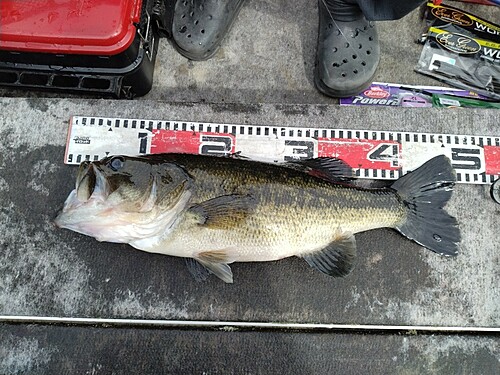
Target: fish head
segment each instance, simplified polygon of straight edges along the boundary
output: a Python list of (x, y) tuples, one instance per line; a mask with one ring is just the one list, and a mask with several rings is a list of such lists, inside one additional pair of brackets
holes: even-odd
[(174, 216), (168, 215), (173, 209), (177, 214), (179, 209), (184, 207), (189, 199), (190, 195), (188, 187), (189, 177), (180, 167), (172, 163), (164, 163), (143, 157), (113, 156), (94, 162), (85, 161), (81, 163), (77, 174), (75, 188), (68, 196), (61, 211), (55, 220), (55, 224), (59, 227), (68, 229), (94, 237), (100, 241), (127, 243), (133, 240), (146, 237), (161, 229), (152, 224), (160, 218), (165, 219), (166, 213), (171, 221)]

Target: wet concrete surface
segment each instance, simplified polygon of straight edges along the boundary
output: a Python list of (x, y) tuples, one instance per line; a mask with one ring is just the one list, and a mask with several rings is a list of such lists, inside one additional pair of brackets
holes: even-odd
[(240, 331), (206, 331), (81, 327), (0, 325), (0, 335), (4, 338), (0, 344), (0, 367), (5, 373), (34, 374), (265, 374), (281, 372), (292, 374), (406, 374), (410, 375), (425, 374), (496, 374), (500, 371), (498, 338), (485, 336), (435, 335), (420, 335), (408, 334), (394, 335), (298, 332)]

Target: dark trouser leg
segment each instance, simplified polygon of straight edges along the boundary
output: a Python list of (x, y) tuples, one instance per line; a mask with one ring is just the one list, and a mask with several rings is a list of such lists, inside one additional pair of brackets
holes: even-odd
[(315, 84), (319, 91), (326, 95), (334, 97), (344, 97), (354, 95), (362, 91), (369, 86), (376, 71), (380, 57), (380, 51), (377, 32), (373, 20), (387, 20), (401, 18), (421, 4), (423, 0), (387, 0), (319, 0), (319, 30), (315, 72)]
[(400, 19), (425, 2), (425, 0), (353, 0), (359, 7), (366, 18), (373, 21), (394, 20)]

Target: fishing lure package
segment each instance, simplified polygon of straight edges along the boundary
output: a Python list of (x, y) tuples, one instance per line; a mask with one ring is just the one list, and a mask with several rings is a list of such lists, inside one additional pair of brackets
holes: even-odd
[[(465, 106), (460, 104), (462, 98), (479, 99), (485, 99), (485, 97), (469, 90), (464, 90), (433, 86), (420, 86), (404, 85), (389, 83), (373, 82), (369, 88), (354, 96), (345, 98), (340, 98), (339, 104), (345, 106), (385, 106), (408, 107), (421, 107), (450, 106), (451, 100), (440, 102), (442, 101), (435, 99), (445, 95), (455, 98), (454, 106)], [(466, 104), (475, 103), (482, 103), (482, 101), (473, 102), (467, 101)], [(477, 105), (482, 108), (485, 105)]]
[(453, 1), (468, 3), (478, 4), (485, 5), (500, 6), (500, 0), (455, 0)]
[(427, 75), (453, 86), (468, 90), (472, 90), (489, 98), (500, 100), (500, 26), (453, 7), (428, 3), (425, 18), (428, 29), (427, 33), (423, 35), (422, 41), (424, 45), (420, 58), (415, 70), (420, 73)]
[(432, 103), (432, 107), (436, 107), (447, 108), (451, 107), (456, 108), (458, 107), (463, 108), (489, 108), (500, 109), (500, 102), (497, 101), (485, 100), (477, 98), (454, 96), (456, 95), (439, 94), (431, 93)]

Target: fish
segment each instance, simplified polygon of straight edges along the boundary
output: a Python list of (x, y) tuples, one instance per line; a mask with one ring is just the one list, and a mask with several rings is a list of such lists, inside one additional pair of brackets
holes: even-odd
[(126, 243), (139, 250), (185, 258), (190, 273), (199, 281), (206, 280), (212, 273), (228, 284), (234, 282), (230, 263), (274, 261), (293, 256), (301, 257), (313, 268), (324, 274), (335, 277), (347, 276), (353, 269), (356, 255), (355, 233), (381, 228), (392, 228), (414, 242), (443, 256), (456, 256), (461, 237), (457, 220), (443, 209), (451, 196), (456, 179), (450, 160), (444, 155), (434, 157), (385, 188), (363, 188), (353, 182), (353, 169), (340, 159), (326, 158), (295, 160), (283, 163), (265, 163), (234, 155), (227, 157), (187, 154), (157, 154), (142, 156), (113, 155), (98, 161), (81, 163), (76, 178), (76, 186), (70, 193), (55, 220), (55, 225), (107, 242)]

